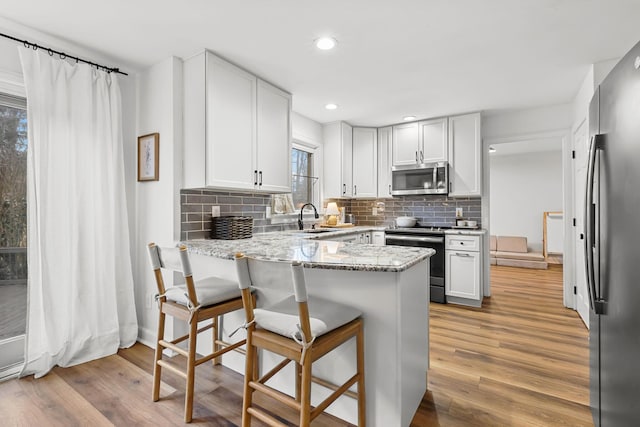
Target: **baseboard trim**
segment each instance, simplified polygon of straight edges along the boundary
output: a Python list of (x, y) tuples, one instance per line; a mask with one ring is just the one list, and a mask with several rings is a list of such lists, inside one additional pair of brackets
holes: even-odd
[(144, 327), (139, 327), (139, 331), (137, 341), (151, 348), (155, 348), (156, 342), (156, 332)]

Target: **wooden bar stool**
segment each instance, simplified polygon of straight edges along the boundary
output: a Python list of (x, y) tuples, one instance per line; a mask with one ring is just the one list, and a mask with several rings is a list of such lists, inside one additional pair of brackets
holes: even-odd
[[(247, 340), (246, 353), (246, 365), (243, 398), (242, 427), (250, 427), (252, 416), (272, 426), (284, 425), (269, 414), (252, 405), (254, 392), (260, 392), (300, 412), (299, 425), (305, 427), (341, 395), (346, 393), (352, 385), (357, 384), (358, 426), (365, 426), (364, 341), (363, 321), (360, 311), (351, 307), (315, 297), (307, 297), (303, 266), (298, 262), (281, 262), (260, 260), (236, 254), (236, 264), (246, 317)], [(334, 386), (334, 392), (316, 407), (311, 408), (312, 363), (347, 341), (356, 337), (356, 374), (340, 386)], [(291, 397), (267, 385), (266, 382), (292, 361), (296, 363), (296, 397)], [(286, 359), (259, 379), (256, 367), (259, 348), (278, 354)], [(255, 308), (255, 301), (252, 297), (251, 288), (255, 289), (261, 299), (268, 290), (288, 291), (289, 296), (267, 307)]]
[[(161, 248), (150, 242), (148, 249), (151, 264), (154, 271), (158, 292), (159, 316), (158, 331), (154, 363), (153, 401), (159, 401), (159, 396), (162, 367), (167, 369), (186, 379), (185, 406), (184, 419), (187, 423), (192, 421), (195, 367), (212, 359), (214, 364), (220, 363), (220, 356), (245, 344), (246, 339), (229, 345), (220, 339), (218, 326), (219, 316), (243, 308), (241, 293), (236, 282), (216, 277), (210, 277), (194, 282), (190, 263), (186, 247), (174, 248)], [(167, 314), (188, 323), (189, 333), (171, 341), (164, 341), (165, 318)], [(213, 328), (213, 353), (196, 358), (197, 334)], [(165, 288), (161, 269), (181, 272), (184, 276), (186, 285)], [(162, 354), (165, 347), (187, 358), (186, 370), (182, 370), (162, 359)], [(198, 330), (198, 322), (211, 319), (213, 321)], [(188, 339), (188, 351), (177, 345)]]

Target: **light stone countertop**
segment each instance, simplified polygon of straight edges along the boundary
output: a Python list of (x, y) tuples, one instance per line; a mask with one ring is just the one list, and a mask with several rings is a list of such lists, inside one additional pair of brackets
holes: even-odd
[(452, 229), (449, 229), (445, 231), (446, 236), (447, 235), (451, 234), (462, 235), (484, 235), (488, 232), (487, 231), (486, 229), (469, 229), (456, 228)]
[(434, 249), (394, 246), (376, 246), (369, 244), (350, 243), (330, 240), (330, 236), (337, 236), (366, 231), (384, 230), (384, 227), (369, 227), (363, 226), (325, 233), (302, 233), (295, 231), (273, 232), (255, 234), (249, 239), (227, 240), (215, 240), (209, 239), (181, 241), (188, 249), (189, 253), (216, 257), (223, 259), (234, 259), (234, 255), (239, 252), (249, 256), (268, 260), (301, 261), (305, 268), (314, 268), (361, 271), (401, 272), (430, 257), (435, 253)]

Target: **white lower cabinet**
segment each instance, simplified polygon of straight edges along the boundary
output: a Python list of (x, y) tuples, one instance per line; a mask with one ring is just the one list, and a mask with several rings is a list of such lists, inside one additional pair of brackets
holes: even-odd
[(327, 237), (323, 236), (321, 240), (327, 240), (340, 241), (354, 243), (360, 243), (360, 233), (355, 233), (346, 235), (338, 236), (330, 236), (332, 237), (327, 236)]
[(352, 243), (365, 244), (369, 244), (384, 245), (384, 232), (356, 232), (338, 236), (327, 236), (326, 234), (333, 234), (331, 233), (327, 233), (320, 238), (320, 240), (325, 240), (340, 241)]
[(447, 298), (447, 302), (476, 306), (481, 306), (483, 292), (482, 285), (483, 270), (482, 269), (482, 236), (464, 235), (449, 235), (445, 237), (445, 294)]
[(371, 242), (373, 245), (380, 246), (385, 246), (385, 232), (383, 231), (375, 231), (371, 232)]

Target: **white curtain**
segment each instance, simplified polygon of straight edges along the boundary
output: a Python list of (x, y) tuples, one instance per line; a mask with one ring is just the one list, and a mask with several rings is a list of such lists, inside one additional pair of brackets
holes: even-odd
[(113, 354), (121, 347), (131, 346), (136, 341), (137, 331), (125, 195), (120, 92), (117, 76), (97, 70), (86, 64), (71, 64), (42, 52), (19, 47), (27, 95), (28, 139), (28, 299), (26, 362), (23, 374), (45, 375), (55, 365), (70, 366)]

